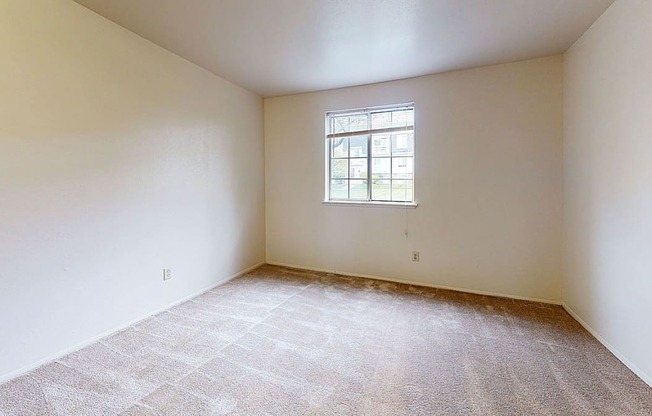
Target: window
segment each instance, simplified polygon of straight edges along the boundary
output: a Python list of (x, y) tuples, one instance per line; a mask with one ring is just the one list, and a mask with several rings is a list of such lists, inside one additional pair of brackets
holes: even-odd
[(326, 114), (326, 145), (327, 149), (326, 176), (327, 180), (326, 193), (326, 200), (335, 202), (340, 201), (402, 203), (412, 203), (414, 199), (414, 108), (413, 104), (398, 105), (345, 111), (330, 112)]

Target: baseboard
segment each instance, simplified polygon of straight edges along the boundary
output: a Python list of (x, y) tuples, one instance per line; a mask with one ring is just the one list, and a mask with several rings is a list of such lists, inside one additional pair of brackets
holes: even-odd
[(617, 358), (635, 374), (652, 388), (652, 376), (647, 374), (628, 359), (617, 349), (612, 345), (603, 337), (583, 320), (572, 308), (565, 303), (562, 303), (562, 307), (595, 338), (602, 344)]
[(278, 262), (267, 261), (267, 264), (297, 269), (338, 274), (348, 276), (359, 277), (392, 282), (439, 289), (489, 296), (528, 301), (556, 305), (561, 305), (561, 301), (535, 298), (493, 292), (446, 286), (393, 278), (341, 271), (337, 271), (311, 267), (307, 266), (290, 264)]
[(162, 312), (226, 283), (231, 280), (243, 275), (265, 264), (265, 261), (257, 264), (240, 271), (194, 293), (174, 301), (169, 304), (119, 326), (109, 330), (73, 346), (60, 351), (47, 357), (9, 373), (0, 376), (0, 384), (2, 384), (27, 373), (41, 366), (52, 362), (71, 353), (78, 351), (104, 338), (129, 327), (152, 316)]

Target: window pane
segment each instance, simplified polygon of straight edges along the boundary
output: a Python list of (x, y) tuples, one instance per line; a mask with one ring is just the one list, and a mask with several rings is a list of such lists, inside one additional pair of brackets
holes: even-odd
[(401, 110), (392, 112), (392, 118), (391, 127), (398, 127), (411, 126), (414, 124), (413, 115), (413, 110)]
[(330, 199), (348, 199), (348, 180), (331, 180), (330, 185)]
[(372, 136), (372, 156), (390, 156), (390, 144), (389, 135), (385, 134), (377, 134)]
[(381, 112), (372, 113), (371, 117), (372, 129), (378, 129), (387, 128), (391, 127), (392, 115), (391, 111), (383, 111)]
[(393, 157), (392, 160), (392, 178), (397, 179), (413, 179), (413, 157)]
[(350, 138), (350, 157), (366, 157), (368, 152), (367, 151), (368, 143), (367, 136), (355, 136)]
[(355, 131), (366, 130), (369, 128), (368, 123), (368, 113), (360, 113), (362, 114), (351, 115), (349, 116), (350, 130), (347, 131)]
[(332, 123), (331, 128), (331, 133), (339, 133), (351, 131), (350, 130), (349, 116), (334, 116), (331, 120)]
[(405, 180), (392, 180), (392, 201), (405, 202), (411, 202), (413, 199), (413, 181)]
[(348, 166), (349, 159), (331, 159), (331, 167), (330, 174), (331, 178), (347, 178)]
[(368, 158), (351, 158), (350, 161), (350, 169), (349, 178), (362, 178), (367, 179), (368, 177), (367, 173), (368, 169)]
[(382, 179), (390, 177), (391, 169), (391, 159), (388, 157), (381, 158), (372, 158), (372, 177), (375, 179)]
[(374, 200), (387, 201), (391, 201), (390, 188), (390, 180), (374, 180), (372, 183), (372, 199)]
[(399, 133), (392, 135), (391, 141), (392, 139), (392, 156), (400, 155), (413, 156), (413, 133)]
[(367, 200), (367, 180), (350, 180), (350, 199), (363, 200)]
[(344, 157), (348, 157), (349, 138), (335, 138), (331, 139), (332, 150), (331, 151), (331, 157), (336, 158)]

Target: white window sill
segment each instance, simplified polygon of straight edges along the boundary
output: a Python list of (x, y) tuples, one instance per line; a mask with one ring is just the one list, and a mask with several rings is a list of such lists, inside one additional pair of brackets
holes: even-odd
[(368, 207), (389, 208), (393, 208), (414, 209), (419, 205), (414, 202), (409, 203), (395, 202), (389, 202), (367, 201), (332, 201), (326, 200), (321, 202), (323, 205), (338, 206), (347, 206)]

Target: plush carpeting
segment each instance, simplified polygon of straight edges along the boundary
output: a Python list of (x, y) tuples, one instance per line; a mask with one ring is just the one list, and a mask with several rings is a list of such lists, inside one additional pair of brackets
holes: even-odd
[(0, 386), (0, 415), (211, 415), (215, 414), (264, 415), (652, 415), (652, 391), (558, 306), (512, 300), (265, 266), (8, 383)]

